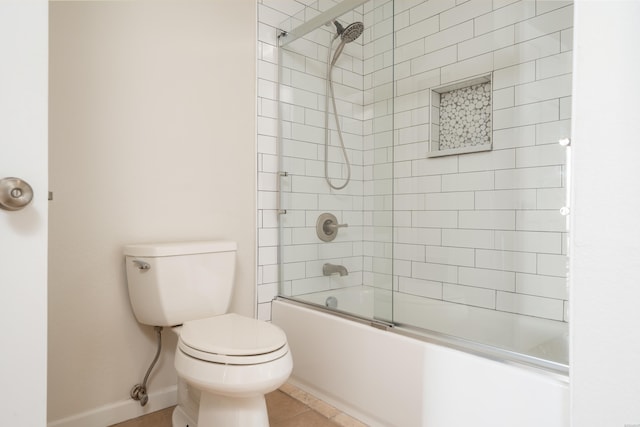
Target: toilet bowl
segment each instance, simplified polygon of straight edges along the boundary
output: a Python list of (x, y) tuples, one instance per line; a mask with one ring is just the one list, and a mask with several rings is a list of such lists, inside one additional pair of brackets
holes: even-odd
[(264, 394), (275, 390), (285, 382), (292, 370), (292, 360), (285, 334), (277, 327), (268, 323), (234, 314), (227, 314), (211, 318), (187, 322), (177, 332), (179, 336), (175, 357), (175, 367), (180, 378), (201, 392), (196, 424), (200, 427), (217, 426), (269, 426)]
[(284, 383), (292, 371), (292, 359), (284, 332), (276, 326), (266, 322), (228, 312), (234, 279), (236, 248), (236, 242), (207, 241), (128, 245), (124, 251), (130, 301), (137, 320), (146, 325), (170, 327), (179, 336), (174, 361), (178, 377), (178, 403), (173, 415), (173, 427), (267, 427), (269, 423), (264, 395), (276, 389)]

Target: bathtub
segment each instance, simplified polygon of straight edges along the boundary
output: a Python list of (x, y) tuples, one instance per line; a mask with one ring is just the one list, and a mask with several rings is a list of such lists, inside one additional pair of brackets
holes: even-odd
[[(569, 391), (567, 366), (555, 361), (473, 341), (481, 331), (488, 331), (497, 346), (504, 344), (492, 330), (503, 317), (480, 326), (478, 314), (458, 304), (442, 305), (440, 300), (427, 302), (438, 327), (445, 330), (428, 332), (401, 327), (386, 327), (383, 322), (370, 322), (321, 309), (329, 296), (336, 297), (339, 311), (357, 308), (359, 317), (371, 317), (373, 293), (364, 288), (319, 293), (305, 296), (306, 303), (278, 297), (272, 304), (272, 322), (283, 329), (287, 335), (294, 361), (291, 383), (371, 426), (430, 427), (486, 426), (491, 427), (564, 427), (569, 425)], [(525, 320), (523, 324), (513, 322), (506, 326), (510, 343), (525, 348), (544, 356), (550, 352), (564, 352), (563, 326), (549, 324), (549, 329), (525, 337), (521, 332), (533, 326)], [(449, 334), (459, 326), (461, 316), (475, 321), (463, 337), (453, 338)], [(448, 324), (442, 320), (441, 310), (459, 310)], [(409, 304), (396, 294), (394, 304)]]

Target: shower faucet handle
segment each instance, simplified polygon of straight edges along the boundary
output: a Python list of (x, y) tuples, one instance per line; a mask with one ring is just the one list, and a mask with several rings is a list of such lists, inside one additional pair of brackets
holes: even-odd
[(323, 241), (328, 242), (334, 240), (337, 235), (339, 228), (348, 227), (348, 224), (340, 224), (334, 214), (328, 213), (322, 213), (318, 218), (316, 225), (316, 231), (318, 238)]
[(340, 224), (330, 221), (332, 220), (327, 220), (323, 225), (324, 231), (327, 233), (334, 233), (336, 232), (338, 228), (348, 227), (348, 224)]

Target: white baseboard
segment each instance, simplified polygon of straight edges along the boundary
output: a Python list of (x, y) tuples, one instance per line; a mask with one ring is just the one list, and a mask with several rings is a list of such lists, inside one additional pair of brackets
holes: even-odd
[(78, 414), (62, 419), (48, 422), (47, 427), (103, 427), (118, 423), (163, 409), (177, 404), (177, 386), (174, 385), (149, 394), (149, 401), (147, 405), (142, 407), (139, 402), (130, 398), (126, 400), (112, 403)]

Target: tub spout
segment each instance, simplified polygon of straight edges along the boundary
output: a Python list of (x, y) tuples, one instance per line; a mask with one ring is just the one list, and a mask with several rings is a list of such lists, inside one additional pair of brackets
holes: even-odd
[(337, 272), (340, 276), (344, 276), (348, 275), (348, 271), (345, 267), (341, 265), (337, 265), (329, 263), (325, 263), (323, 266), (323, 275), (325, 276), (329, 276)]

